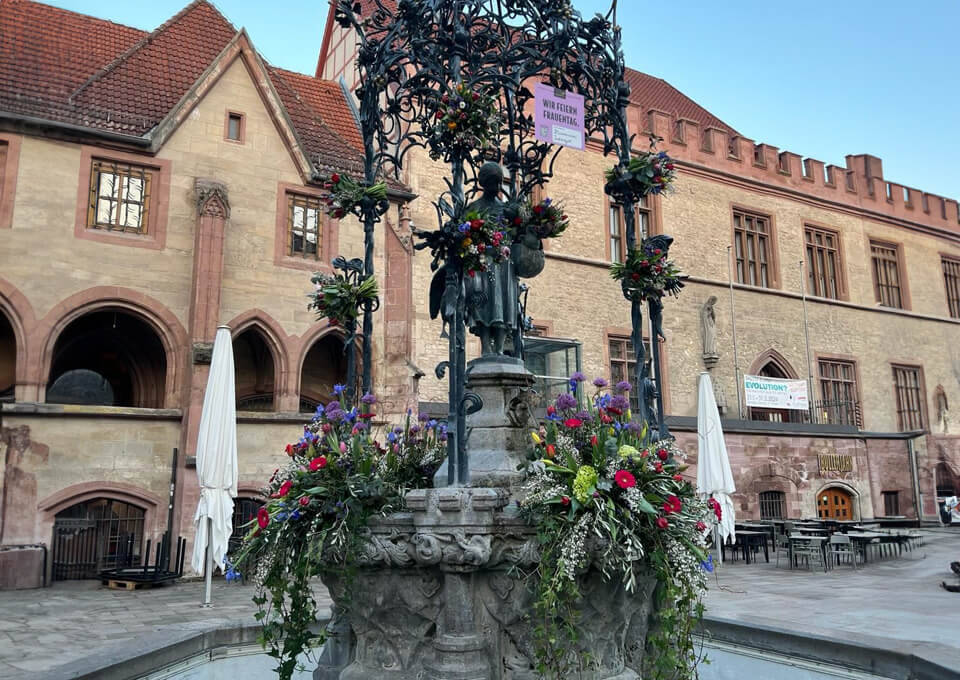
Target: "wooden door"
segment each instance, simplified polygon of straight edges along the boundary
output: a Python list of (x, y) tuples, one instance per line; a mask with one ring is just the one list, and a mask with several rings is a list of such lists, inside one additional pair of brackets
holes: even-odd
[(827, 519), (850, 520), (854, 519), (853, 504), (853, 499), (850, 493), (840, 488), (829, 488), (820, 492), (817, 499), (818, 518)]

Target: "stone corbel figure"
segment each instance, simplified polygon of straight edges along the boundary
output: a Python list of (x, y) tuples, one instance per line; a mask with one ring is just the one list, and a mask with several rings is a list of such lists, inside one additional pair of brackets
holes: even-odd
[(937, 412), (937, 419), (942, 428), (942, 432), (945, 434), (949, 433), (949, 410), (947, 397), (944, 389), (942, 385), (938, 385), (935, 391), (935, 401)]
[(717, 300), (717, 296), (710, 296), (701, 308), (700, 317), (700, 326), (703, 351), (702, 356), (705, 366), (709, 369), (716, 365), (719, 359), (717, 348), (716, 316), (715, 307)]

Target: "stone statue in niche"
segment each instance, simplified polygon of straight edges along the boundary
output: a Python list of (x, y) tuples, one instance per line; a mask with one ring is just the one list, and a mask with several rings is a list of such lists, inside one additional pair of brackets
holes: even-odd
[[(478, 272), (473, 276), (465, 276), (464, 282), (467, 299), (466, 320), (470, 332), (480, 338), (483, 355), (503, 355), (506, 337), (512, 337), (519, 320), (519, 282), (512, 258), (508, 257), (499, 263), (491, 264), (486, 272)], [(505, 178), (502, 168), (496, 162), (487, 162), (478, 170), (477, 180), (482, 192), (480, 197), (466, 206), (466, 212), (475, 211), (483, 215), (488, 221), (498, 221), (509, 207), (498, 198)]]
[(949, 433), (949, 410), (947, 397), (944, 389), (942, 385), (938, 385), (935, 391), (935, 401), (937, 413), (937, 419), (942, 428), (942, 433), (946, 434)]
[(703, 348), (702, 357), (705, 365), (708, 369), (713, 367), (719, 361), (719, 355), (717, 349), (717, 342), (716, 319), (715, 305), (717, 301), (717, 296), (710, 296), (701, 308), (700, 317), (700, 325), (702, 344)]

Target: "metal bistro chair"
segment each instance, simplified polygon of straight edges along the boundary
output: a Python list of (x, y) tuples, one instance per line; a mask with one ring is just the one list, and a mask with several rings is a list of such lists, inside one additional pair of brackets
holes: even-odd
[(775, 541), (776, 562), (775, 566), (779, 567), (779, 563), (782, 555), (786, 559), (791, 569), (793, 568), (793, 564), (791, 552), (791, 546), (789, 537), (785, 534), (776, 534)]
[(829, 544), (829, 554), (831, 563), (839, 565), (842, 559), (848, 559), (852, 567), (856, 570), (858, 553), (849, 537), (838, 533), (831, 536)]
[(811, 539), (810, 537), (795, 535), (791, 537), (793, 545), (793, 557), (797, 560), (798, 564), (802, 560), (806, 563), (807, 567), (812, 571), (815, 564), (821, 566), (826, 574), (827, 569), (827, 565), (821, 545), (820, 541)]

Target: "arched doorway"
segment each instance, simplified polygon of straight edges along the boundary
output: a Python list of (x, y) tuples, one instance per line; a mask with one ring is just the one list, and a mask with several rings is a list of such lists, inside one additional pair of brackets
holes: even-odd
[(270, 412), (275, 410), (275, 357), (261, 330), (257, 326), (252, 326), (233, 338), (236, 385), (236, 409), (242, 411), (255, 411)]
[[(777, 352), (770, 350), (755, 361), (751, 371), (751, 375), (780, 379), (797, 379), (797, 375), (790, 364)], [(754, 420), (776, 422), (805, 422), (808, 413), (804, 411), (787, 409), (776, 409), (749, 407), (749, 419)]]
[(0, 403), (14, 401), (14, 397), (16, 377), (16, 363), (17, 359), (16, 340), (13, 327), (10, 321), (2, 311), (0, 311)]
[(60, 333), (54, 346), (46, 397), (47, 403), (79, 404), (155, 408), (163, 407), (167, 367), (167, 359), (163, 344), (152, 326), (141, 318), (124, 310), (105, 309), (88, 313), (73, 321)]
[(145, 509), (125, 502), (107, 498), (97, 498), (76, 504), (56, 514), (53, 527), (52, 576), (53, 581), (96, 578), (101, 570), (139, 564), (143, 544)]
[(851, 520), (855, 519), (854, 495), (845, 488), (834, 486), (822, 489), (817, 496), (817, 515), (819, 519)]
[(330, 333), (320, 338), (311, 346), (305, 357), (301, 368), (300, 387), (300, 412), (312, 413), (319, 404), (328, 402), (334, 398), (333, 385), (346, 383), (346, 360), (342, 338), (337, 334)]

